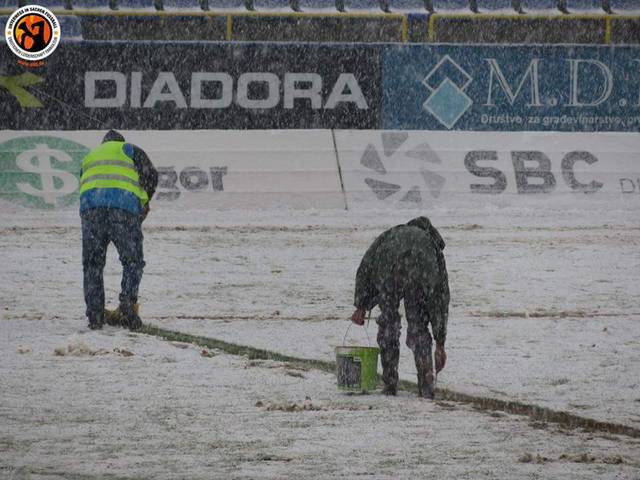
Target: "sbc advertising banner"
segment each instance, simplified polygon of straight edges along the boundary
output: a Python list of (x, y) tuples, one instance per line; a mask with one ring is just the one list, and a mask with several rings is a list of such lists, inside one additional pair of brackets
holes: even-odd
[(350, 209), (403, 208), (427, 208), (431, 207), (466, 208), (477, 211), (487, 206), (549, 208), (591, 209), (596, 206), (637, 210), (640, 205), (640, 135), (627, 133), (600, 133), (596, 134), (541, 132), (435, 132), (413, 131), (336, 131), (336, 140), (347, 202)]
[(382, 55), (383, 95), (381, 125), (382, 129), (494, 131), (637, 132), (640, 128), (640, 47), (554, 46), (403, 45), (386, 45)]
[(378, 128), (380, 92), (379, 47), (374, 45), (259, 44), (198, 42), (67, 42), (60, 45), (43, 67), (28, 69), (19, 66), (14, 55), (6, 48), (0, 49), (0, 129), (31, 130), (85, 130), (111, 128), (144, 130), (201, 129), (285, 129), (318, 128), (367, 129)]

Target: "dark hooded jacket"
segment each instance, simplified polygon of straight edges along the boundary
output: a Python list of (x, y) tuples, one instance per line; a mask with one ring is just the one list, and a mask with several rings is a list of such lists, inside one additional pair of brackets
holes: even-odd
[(379, 303), (380, 295), (389, 294), (400, 295), (400, 292), (385, 292), (384, 285), (390, 285), (388, 281), (396, 272), (397, 266), (408, 258), (408, 264), (413, 267), (406, 274), (415, 281), (423, 284), (428, 303), (436, 310), (430, 317), (434, 337), (438, 343), (445, 340), (448, 315), (449, 293), (448, 278), (443, 251), (446, 243), (427, 217), (421, 216), (405, 224), (396, 226), (384, 232), (374, 241), (365, 254), (357, 271), (354, 304), (358, 308), (369, 310)]

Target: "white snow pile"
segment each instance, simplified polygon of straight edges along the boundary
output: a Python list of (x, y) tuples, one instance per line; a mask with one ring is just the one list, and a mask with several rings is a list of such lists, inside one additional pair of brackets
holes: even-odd
[(73, 334), (68, 340), (67, 345), (63, 346), (59, 346), (54, 349), (54, 354), (57, 356), (67, 356), (80, 357), (106, 355), (112, 353), (118, 354), (125, 357), (133, 356), (134, 353), (126, 349), (117, 347), (110, 350), (103, 348), (94, 348), (89, 346), (82, 340), (78, 334)]

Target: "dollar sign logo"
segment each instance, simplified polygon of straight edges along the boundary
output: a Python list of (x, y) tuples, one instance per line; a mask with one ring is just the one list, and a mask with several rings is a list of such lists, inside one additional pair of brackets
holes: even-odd
[(24, 193), (42, 198), (45, 203), (55, 206), (57, 198), (75, 192), (78, 186), (78, 180), (74, 175), (66, 171), (54, 169), (51, 163), (51, 159), (54, 158), (59, 162), (73, 162), (73, 159), (66, 153), (62, 151), (50, 149), (47, 144), (36, 144), (35, 148), (21, 153), (16, 159), (17, 166), (24, 171), (39, 175), (42, 187), (41, 189), (36, 188), (30, 183), (17, 183), (17, 188)]
[[(21, 136), (18, 132), (13, 139), (0, 143), (0, 198), (29, 207), (49, 209), (77, 204), (78, 199), (79, 176), (83, 157), (90, 151), (86, 146), (64, 138), (47, 136)], [(2, 132), (3, 137), (9, 134)]]

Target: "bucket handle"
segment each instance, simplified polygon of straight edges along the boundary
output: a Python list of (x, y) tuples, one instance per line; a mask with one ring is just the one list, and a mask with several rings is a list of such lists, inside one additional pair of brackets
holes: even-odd
[[(365, 333), (367, 338), (369, 348), (370, 346), (371, 348), (370, 336), (369, 338), (368, 329), (368, 325), (370, 320), (371, 314), (371, 310), (370, 310), (368, 315), (366, 324), (364, 325), (365, 329)], [(349, 324), (345, 333), (343, 340), (342, 346), (345, 346), (346, 339), (353, 322), (349, 321)]]

